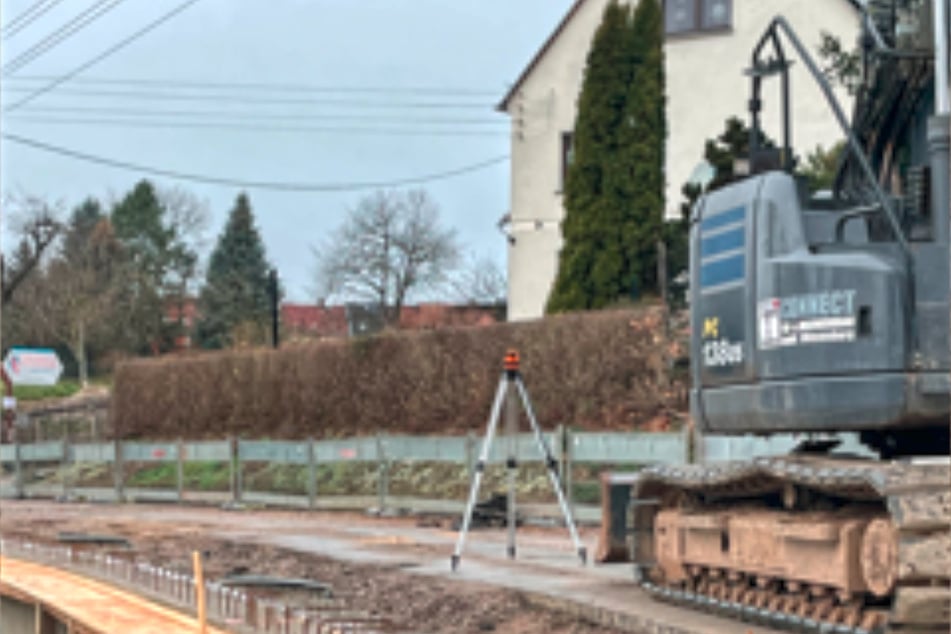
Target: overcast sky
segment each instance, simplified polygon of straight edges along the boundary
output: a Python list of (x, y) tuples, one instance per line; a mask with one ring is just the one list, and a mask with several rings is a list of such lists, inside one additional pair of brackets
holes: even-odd
[[(390, 181), (454, 170), (509, 154), (508, 120), (493, 108), (571, 5), (571, 0), (201, 0), (87, 71), (1, 117), (3, 132), (105, 158), (183, 172), (258, 182), (341, 183)], [(66, 75), (181, 4), (184, 0), (39, 0), (50, 10), (30, 23), (15, 21), (38, 0), (2, 0), (2, 99), (5, 110), (54, 78)], [(279, 269), (291, 300), (312, 301), (314, 260), (311, 251), (365, 192), (285, 193), (249, 187), (249, 193), (270, 259)], [(72, 205), (89, 195), (108, 200), (126, 193), (143, 174), (95, 165), (3, 141), (0, 147), (0, 175), (3, 192), (19, 191)], [(505, 160), (484, 169), (425, 185), (441, 207), (446, 225), (453, 226), (471, 254), (491, 257), (504, 268), (505, 243), (495, 224), (509, 208), (509, 164)], [(212, 212), (208, 249), (213, 245), (240, 188), (149, 177), (160, 186), (181, 186), (207, 201)], [(80, 15), (88, 24), (34, 59), (20, 56)], [(219, 83), (271, 84), (256, 89), (208, 86)], [(102, 79), (156, 81), (160, 84), (98, 83)], [(328, 92), (303, 91), (307, 85), (330, 88)], [(196, 82), (205, 86), (187, 88), (170, 82)], [(276, 84), (291, 84), (294, 90), (277, 91)]]

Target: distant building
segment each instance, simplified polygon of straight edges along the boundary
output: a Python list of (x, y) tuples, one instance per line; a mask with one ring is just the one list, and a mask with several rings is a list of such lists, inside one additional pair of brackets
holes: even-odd
[[(374, 305), (350, 304), (342, 306), (327, 306), (284, 303), (281, 307), (281, 325), (285, 341), (326, 338), (342, 338), (372, 334), (384, 330), (385, 322), (379, 310)], [(422, 330), (464, 326), (482, 326), (504, 321), (504, 306), (454, 305), (439, 303), (425, 303), (420, 305), (402, 307), (398, 327), (405, 330)]]
[[(559, 252), (562, 246), (561, 224), (564, 214), (562, 195), (565, 177), (573, 155), (573, 131), (588, 52), (608, 0), (577, 0), (534, 56), (497, 107), (511, 118), (511, 205), (508, 219), (508, 318), (515, 320), (540, 318), (557, 272)], [(743, 72), (749, 64), (753, 48), (774, 15), (785, 15), (811, 52), (817, 52), (823, 30), (837, 36), (845, 47), (852, 47), (860, 33), (860, 0), (664, 0), (666, 96), (667, 100), (666, 197), (664, 214), (676, 218), (682, 201), (681, 186), (710, 172), (703, 162), (704, 142), (722, 132), (726, 118), (736, 116), (746, 119), (750, 80)], [(797, 61), (791, 74), (793, 146), (801, 157), (820, 144), (827, 148), (843, 136), (803, 64)], [(775, 139), (781, 139), (778, 81), (764, 84), (763, 128)], [(838, 100), (848, 109), (851, 102), (846, 93), (837, 89)]]
[(334, 306), (328, 307), (313, 305), (282, 303), (280, 309), (282, 338), (288, 342), (295, 339), (332, 338), (343, 338), (349, 335), (346, 307), (342, 306)]
[(172, 333), (172, 344), (173, 350), (189, 350), (193, 344), (191, 334), (194, 329), (198, 314), (197, 299), (193, 297), (187, 296), (185, 297), (167, 298), (165, 304), (165, 313), (163, 321)]

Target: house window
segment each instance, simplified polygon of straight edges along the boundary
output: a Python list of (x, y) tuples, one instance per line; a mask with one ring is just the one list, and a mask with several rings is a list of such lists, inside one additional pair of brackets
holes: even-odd
[(680, 34), (728, 29), (732, 26), (732, 0), (666, 0), (664, 4), (665, 12), (665, 33), (670, 34)]
[(561, 136), (561, 191), (564, 191), (567, 181), (568, 170), (573, 162), (574, 157), (573, 132), (563, 132)]

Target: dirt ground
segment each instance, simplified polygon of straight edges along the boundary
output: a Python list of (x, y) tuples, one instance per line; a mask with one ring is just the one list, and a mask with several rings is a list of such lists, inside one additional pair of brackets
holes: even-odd
[[(225, 538), (199, 523), (170, 523), (136, 518), (134, 512), (112, 512), (119, 507), (97, 506), (94, 512), (78, 512), (75, 505), (58, 505), (53, 503), (4, 501), (0, 507), (0, 533), (11, 537), (20, 535), (34, 539), (54, 539), (61, 530), (122, 536), (130, 540), (139, 556), (156, 564), (188, 570), (192, 549), (207, 551), (207, 575), (217, 577), (234, 572), (307, 578), (331, 585), (336, 596), (344, 598), (352, 609), (386, 618), (401, 632), (501, 632), (517, 634), (605, 634), (616, 631), (583, 622), (563, 612), (541, 608), (530, 603), (522, 593), (475, 582), (449, 583), (439, 578), (405, 572), (399, 563), (374, 564), (340, 560), (263, 544)], [(357, 515), (339, 515), (340, 522), (366, 522), (367, 518)], [(272, 513), (275, 519), (294, 517), (294, 513)], [(414, 549), (433, 549), (433, 545), (415, 544)], [(257, 516), (255, 523), (267, 525), (267, 518)], [(414, 520), (384, 520), (404, 524)], [(532, 528), (536, 532), (544, 533), (544, 529)]]

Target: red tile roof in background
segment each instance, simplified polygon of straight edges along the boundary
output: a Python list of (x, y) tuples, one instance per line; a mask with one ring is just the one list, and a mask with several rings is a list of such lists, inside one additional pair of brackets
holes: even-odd
[(402, 309), (400, 317), (400, 329), (430, 329), (451, 326), (481, 326), (496, 323), (496, 319), (490, 310), (476, 306), (458, 306), (445, 304), (429, 303), (416, 306), (407, 306)]
[(298, 335), (320, 337), (346, 337), (349, 333), (345, 306), (320, 307), (322, 306), (283, 303), (281, 307), (281, 313), (282, 327), (289, 336)]
[[(347, 337), (349, 332), (346, 306), (324, 306), (284, 303), (281, 307), (282, 327), (288, 336), (323, 337)], [(403, 307), (400, 318), (400, 328), (410, 330), (431, 329), (454, 326), (476, 326), (489, 325), (497, 322), (494, 312), (490, 309), (477, 306), (457, 306), (446, 304), (428, 303), (415, 306)]]

